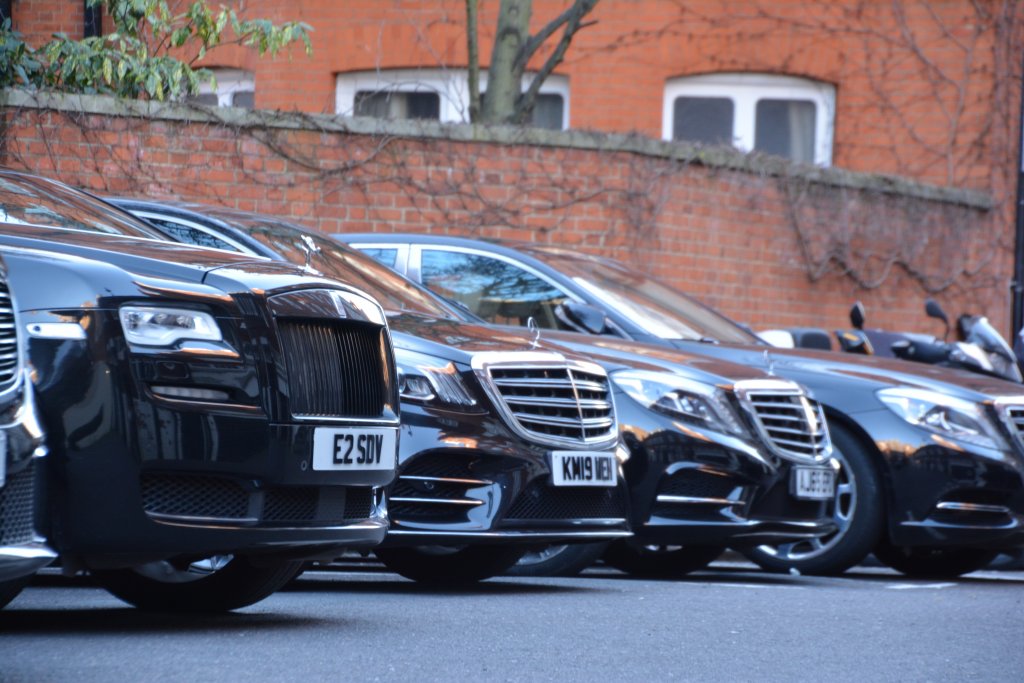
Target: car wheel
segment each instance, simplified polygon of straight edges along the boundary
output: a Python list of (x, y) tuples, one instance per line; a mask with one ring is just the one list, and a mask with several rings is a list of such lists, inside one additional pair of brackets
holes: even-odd
[(5, 607), (18, 596), (23, 589), (31, 582), (33, 575), (30, 575), (6, 581), (0, 582), (0, 610)]
[(547, 576), (557, 576), (568, 577), (575, 576), (598, 560), (607, 549), (608, 543), (587, 543), (589, 544), (551, 545), (528, 550), (519, 561), (506, 572), (507, 575), (532, 577)]
[(725, 548), (717, 546), (681, 545), (642, 545), (634, 541), (623, 540), (612, 543), (604, 555), (605, 562), (611, 566), (624, 572), (637, 576), (670, 578), (683, 575), (706, 567), (723, 553)]
[(143, 610), (177, 612), (219, 612), (233, 610), (253, 604), (265, 598), (289, 582), (301, 570), (302, 562), (278, 560), (255, 563), (249, 558), (223, 555), (186, 563), (164, 561), (149, 563), (128, 569), (92, 571), (98, 583), (112, 594), (130, 604)]
[(835, 424), (830, 426), (834, 449), (833, 455), (839, 463), (835, 501), (831, 505), (831, 515), (838, 530), (824, 537), (774, 545), (764, 545), (742, 550), (747, 557), (767, 571), (786, 572), (794, 569), (804, 574), (830, 575), (841, 574), (867, 557), (881, 539), (884, 527), (884, 518), (880, 479), (867, 450), (851, 432), (841, 425)]
[(884, 564), (904, 574), (914, 577), (947, 578), (963, 575), (985, 567), (998, 555), (998, 551), (972, 548), (901, 547), (882, 542), (875, 550), (875, 556)]
[(517, 562), (526, 551), (526, 547), (516, 546), (474, 545), (455, 548), (432, 546), (375, 549), (375, 553), (388, 569), (414, 581), (433, 584), (463, 584), (477, 582), (503, 573)]

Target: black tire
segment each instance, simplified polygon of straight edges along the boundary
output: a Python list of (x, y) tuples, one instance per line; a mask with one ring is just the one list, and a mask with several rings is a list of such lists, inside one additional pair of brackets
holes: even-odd
[[(228, 557), (226, 564), (211, 570), (197, 571), (194, 564), (188, 568), (173, 568), (167, 563), (155, 563), (140, 568), (94, 571), (93, 575), (101, 586), (120, 599), (142, 610), (173, 612), (223, 612), (241, 608), (255, 603), (267, 597), (290, 581), (301, 570), (302, 562), (281, 560), (253, 563), (248, 557)], [(163, 569), (162, 576), (157, 570)]]
[(460, 548), (441, 548), (434, 546), (376, 549), (375, 553), (388, 569), (417, 582), (439, 585), (462, 585), (483, 580), (503, 573), (516, 563), (526, 551), (526, 547), (515, 546), (473, 545)]
[(623, 540), (612, 543), (604, 554), (604, 559), (607, 564), (626, 573), (637, 576), (663, 578), (672, 578), (705, 568), (725, 551), (725, 547), (713, 546), (673, 546), (641, 545), (635, 541)]
[(820, 575), (837, 575), (858, 564), (868, 556), (883, 537), (885, 524), (884, 504), (880, 478), (867, 447), (845, 426), (833, 423), (829, 425), (836, 459), (841, 463), (837, 501), (831, 511), (840, 531), (820, 539), (742, 549), (745, 555), (765, 570), (776, 572), (790, 572), (793, 568), (803, 574)]
[(901, 547), (882, 542), (875, 550), (875, 555), (882, 563), (908, 576), (926, 578), (952, 578), (984, 568), (998, 555), (998, 551), (974, 548)]
[(18, 596), (23, 589), (31, 582), (33, 575), (30, 575), (2, 582), (0, 582), (0, 610), (5, 607)]
[(534, 577), (550, 576), (571, 577), (576, 576), (597, 561), (606, 551), (608, 543), (595, 543), (546, 546), (540, 549), (531, 549), (514, 565), (505, 573), (511, 576)]

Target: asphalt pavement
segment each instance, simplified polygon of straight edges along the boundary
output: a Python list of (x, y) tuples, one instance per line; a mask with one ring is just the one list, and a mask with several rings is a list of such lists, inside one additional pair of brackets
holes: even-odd
[(140, 613), (81, 579), (70, 580), (48, 572), (0, 614), (0, 681), (34, 683), (53, 681), (425, 681), (480, 680), (506, 681), (677, 680), (740, 681), (1024, 681), (1024, 572), (980, 572), (950, 581), (912, 580), (883, 568), (859, 568), (839, 578), (765, 574), (742, 562), (726, 562), (679, 580), (635, 580), (611, 569), (595, 568), (574, 579), (497, 578), (460, 591), (423, 588), (371, 564), (307, 573), (289, 588), (256, 605), (230, 614), (198, 617)]

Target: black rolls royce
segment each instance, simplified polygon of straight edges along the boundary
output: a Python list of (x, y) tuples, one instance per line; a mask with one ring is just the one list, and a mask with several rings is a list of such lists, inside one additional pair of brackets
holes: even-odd
[(343, 548), (374, 546), (384, 538), (388, 521), (380, 490), (394, 478), (399, 425), (398, 380), (388, 328), (381, 306), (359, 290), (290, 265), (169, 243), (131, 217), (83, 193), (34, 175), (0, 172), (0, 239), (25, 336), (38, 403), (50, 453), (44, 475), (46, 503), (40, 530), (60, 554), (64, 571), (88, 570), (114, 594), (139, 607), (164, 610), (227, 610), (256, 602), (292, 578), (305, 559), (337, 555)]

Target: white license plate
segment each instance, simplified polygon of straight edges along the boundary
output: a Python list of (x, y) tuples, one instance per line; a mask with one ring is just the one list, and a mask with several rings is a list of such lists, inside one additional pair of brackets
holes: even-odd
[(792, 482), (791, 490), (796, 498), (810, 500), (827, 500), (833, 498), (835, 491), (835, 472), (832, 468), (806, 467), (793, 467)]
[(314, 430), (313, 449), (313, 469), (324, 471), (350, 471), (393, 470), (396, 465), (397, 430), (382, 428), (341, 428), (319, 427)]
[(611, 487), (617, 485), (617, 463), (614, 455), (609, 453), (570, 451), (555, 451), (551, 452), (553, 486), (598, 486)]

